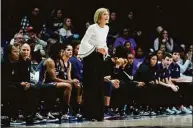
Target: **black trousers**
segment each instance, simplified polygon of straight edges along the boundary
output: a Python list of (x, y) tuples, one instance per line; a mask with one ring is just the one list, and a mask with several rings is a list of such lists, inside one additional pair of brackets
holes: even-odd
[(24, 111), (24, 116), (33, 115), (35, 114), (37, 107), (37, 95), (38, 93), (36, 89), (32, 88), (29, 88), (31, 89), (25, 91), (24, 88), (16, 86), (17, 85), (12, 85), (8, 87), (8, 93), (7, 97), (9, 102), (8, 112), (8, 116), (11, 117), (16, 118), (18, 113), (17, 113), (19, 108), (20, 109)]
[(133, 86), (132, 91), (133, 99), (135, 103), (135, 107), (137, 107), (144, 106), (142, 107), (148, 106), (155, 110), (160, 108), (158, 107), (170, 107), (174, 106), (179, 105), (180, 99), (180, 97), (179, 92), (173, 92), (171, 88), (165, 87), (161, 85), (155, 85), (149, 84), (149, 85), (142, 87)]
[(149, 106), (150, 104), (150, 107), (155, 109), (161, 107), (167, 107), (178, 106), (180, 102), (180, 97), (179, 92), (174, 92), (171, 88), (162, 86), (163, 85), (154, 85), (150, 84), (147, 88), (148, 88), (146, 94), (147, 92), (148, 99), (148, 101), (147, 99)]
[(179, 86), (180, 89), (179, 90), (181, 100), (180, 98), (180, 104), (187, 106), (189, 105), (193, 105), (193, 83), (175, 83)]
[(83, 59), (83, 116), (88, 119), (92, 119), (103, 120), (104, 116), (104, 75), (103, 70), (104, 64), (103, 55), (94, 51), (93, 53)]
[(116, 108), (120, 108), (121, 110), (124, 106), (125, 105), (129, 103), (131, 103), (130, 100), (131, 97), (129, 97), (129, 93), (130, 95), (129, 90), (130, 92), (129, 87), (129, 85), (124, 84), (126, 83), (121, 83), (118, 89), (113, 88), (111, 102), (111, 107)]

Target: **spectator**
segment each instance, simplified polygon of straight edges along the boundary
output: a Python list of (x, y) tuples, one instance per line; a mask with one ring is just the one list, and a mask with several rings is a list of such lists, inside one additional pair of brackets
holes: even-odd
[(47, 32), (50, 34), (54, 33), (58, 33), (58, 30), (63, 27), (63, 10), (61, 9), (55, 9), (57, 10), (53, 10), (51, 15), (51, 19), (48, 21), (47, 26)]
[(12, 45), (15, 43), (23, 44), (24, 40), (24, 38), (23, 34), (19, 33), (18, 33), (14, 35), (14, 37), (10, 42), (11, 46)]
[(122, 46), (124, 46), (125, 42), (128, 41), (131, 43), (131, 48), (134, 49), (135, 49), (136, 45), (136, 43), (134, 39), (135, 38), (131, 38), (133, 37), (128, 33), (130, 33), (128, 29), (126, 28), (125, 27), (118, 38), (117, 37), (113, 45), (114, 49), (115, 48), (121, 45)]
[(107, 38), (108, 45), (113, 45), (114, 42), (117, 37), (118, 37), (119, 33), (118, 34), (120, 27), (120, 26), (117, 19), (117, 15), (116, 12), (111, 12), (109, 21), (108, 26), (109, 26), (109, 30), (108, 37), (107, 36), (108, 40)]
[(190, 63), (190, 60), (185, 60), (187, 61), (183, 64), (180, 64), (179, 60), (180, 58), (180, 48), (175, 48), (172, 55), (173, 57), (173, 62), (170, 66), (171, 75), (172, 81), (177, 82), (182, 82), (182, 81), (186, 82), (184, 81), (188, 82), (192, 82), (192, 77), (184, 75), (183, 73), (184, 73)]
[(26, 31), (26, 28), (30, 26), (31, 26), (36, 30), (38, 34), (41, 33), (39, 34), (44, 34), (46, 29), (45, 22), (43, 19), (42, 15), (40, 15), (40, 8), (36, 7), (35, 6), (32, 10), (31, 14), (28, 16), (24, 16), (21, 21), (21, 29), (22, 27), (23, 31)]
[(74, 56), (70, 57), (69, 61), (71, 62), (72, 66), (72, 71), (71, 74), (72, 72), (72, 77), (73, 79), (77, 79), (82, 82), (83, 78), (83, 64), (81, 60), (78, 56), (78, 52), (80, 44), (81, 43), (75, 43), (77, 44), (73, 44), (73, 55)]
[(164, 52), (162, 50), (158, 50), (156, 51), (158, 59), (158, 64), (160, 64), (161, 63), (164, 56)]
[(143, 31), (138, 30), (137, 26), (138, 28), (136, 18), (133, 11), (129, 11), (128, 16), (127, 14), (127, 19), (125, 20), (124, 27), (126, 27), (130, 32), (131, 30), (131, 35), (135, 37), (140, 36), (141, 36), (142, 32)]
[(126, 41), (124, 45), (124, 46), (128, 51), (130, 53), (134, 55), (135, 57), (135, 53), (134, 49), (131, 48), (131, 43), (128, 41)]
[(167, 31), (166, 30), (162, 30), (159, 37), (154, 40), (154, 50), (159, 50), (162, 45), (165, 45), (166, 49), (166, 51), (171, 53), (173, 50), (174, 46), (174, 42), (172, 38), (170, 37), (169, 36)]
[(72, 29), (73, 28), (71, 18), (65, 18), (63, 24), (63, 28), (59, 29), (59, 34), (61, 38), (60, 40), (62, 40), (59, 42), (66, 43), (64, 44), (70, 43), (73, 38), (73, 34)]
[(188, 49), (187, 55), (186, 53), (187, 58), (189, 58), (189, 61), (190, 59), (192, 63), (193, 57), (193, 45), (190, 45)]
[(133, 64), (133, 74), (134, 76), (136, 72), (140, 65), (144, 62), (145, 58), (145, 52), (143, 47), (139, 46), (137, 47), (136, 48), (136, 54)]
[[(191, 62), (191, 58), (187, 58), (186, 55), (185, 50), (181, 47), (180, 46), (181, 51), (180, 49), (180, 57), (178, 61), (177, 62), (180, 67), (180, 70), (181, 74), (185, 74), (184, 73), (192, 68)], [(192, 76), (191, 73), (190, 76)]]
[(25, 41), (29, 41), (27, 40), (31, 39), (35, 42), (34, 46), (35, 44), (34, 48), (34, 52), (40, 50), (45, 50), (43, 49), (47, 46), (47, 42), (44, 41), (38, 38), (36, 32), (33, 27), (29, 26), (31, 27), (27, 27), (26, 30), (26, 35), (24, 35)]

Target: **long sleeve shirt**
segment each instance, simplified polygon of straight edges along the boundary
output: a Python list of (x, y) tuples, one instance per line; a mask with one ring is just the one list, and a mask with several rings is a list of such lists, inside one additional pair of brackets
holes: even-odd
[(68, 60), (71, 62), (72, 66), (72, 72), (71, 70), (72, 79), (76, 78), (77, 79), (80, 81), (84, 80), (83, 79), (83, 63), (75, 57), (73, 56)]
[(137, 81), (141, 81), (147, 84), (149, 84), (149, 82), (154, 81), (157, 79), (156, 76), (156, 70), (153, 68), (151, 68), (147, 65), (143, 63), (144, 64), (141, 64), (134, 77), (134, 80)]
[(106, 52), (107, 53), (108, 53), (108, 49), (106, 41), (107, 39), (107, 35), (109, 31), (109, 28), (106, 24), (103, 28), (101, 27), (97, 24), (92, 24), (94, 25), (90, 25), (87, 30), (83, 38), (82, 38), (78, 54), (79, 54), (80, 58), (83, 58), (91, 54), (95, 49), (96, 48), (104, 48)]
[(125, 42), (128, 41), (130, 42), (132, 50), (133, 49), (135, 49), (137, 45), (135, 40), (133, 38), (129, 38), (125, 39), (123, 37), (120, 37), (116, 38), (116, 39), (113, 45), (114, 49), (115, 48), (119, 46), (124, 46)]
[[(172, 52), (172, 51), (174, 47), (174, 43), (172, 38), (170, 38), (170, 44), (169, 42), (165, 42), (166, 50), (168, 52)], [(154, 42), (154, 49), (156, 52), (159, 48), (159, 40), (157, 37)]]
[(184, 64), (183, 61), (180, 59), (177, 63), (180, 67), (180, 73), (182, 73), (183, 74), (189, 67), (191, 63), (191, 61), (190, 60), (186, 60)]
[(2, 83), (3, 87), (5, 87), (9, 85), (10, 84), (14, 84), (18, 85), (19, 84), (21, 80), (19, 70), (19, 61), (13, 62), (12, 63), (8, 61), (6, 61), (1, 64), (2, 68)]

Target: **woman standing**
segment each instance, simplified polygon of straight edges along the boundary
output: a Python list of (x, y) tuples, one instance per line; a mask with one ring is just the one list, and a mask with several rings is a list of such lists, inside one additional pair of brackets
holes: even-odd
[(82, 40), (81, 41), (79, 52), (79, 57), (84, 59), (83, 60), (83, 102), (84, 106), (83, 115), (86, 119), (91, 120), (95, 120), (102, 121), (104, 118), (104, 93), (103, 95), (104, 87), (104, 76), (103, 71), (104, 63), (104, 59), (107, 55), (108, 54), (108, 50), (106, 42), (107, 35), (109, 30), (109, 27), (104, 24), (108, 23), (109, 19), (109, 13), (108, 9), (104, 8), (100, 8), (95, 12), (94, 16), (94, 20), (95, 24), (89, 26)]

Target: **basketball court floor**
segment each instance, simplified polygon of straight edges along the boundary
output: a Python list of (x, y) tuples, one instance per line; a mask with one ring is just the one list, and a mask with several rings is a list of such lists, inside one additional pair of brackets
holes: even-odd
[(19, 125), (21, 126), (16, 125), (11, 127), (49, 127), (47, 128), (54, 127), (93, 127), (118, 127), (139, 128), (137, 127), (142, 128), (160, 128), (164, 127), (171, 128), (180, 128), (178, 127), (187, 128), (185, 127), (190, 128), (193, 126), (192, 115), (175, 115), (171, 116), (171, 115), (169, 116), (156, 116), (148, 117), (150, 116), (140, 117), (142, 118), (128, 116), (126, 119), (122, 120), (118, 119), (114, 120), (106, 120), (103, 122), (91, 122), (87, 121), (79, 122), (63, 123), (59, 124), (53, 123), (40, 124), (31, 126)]

